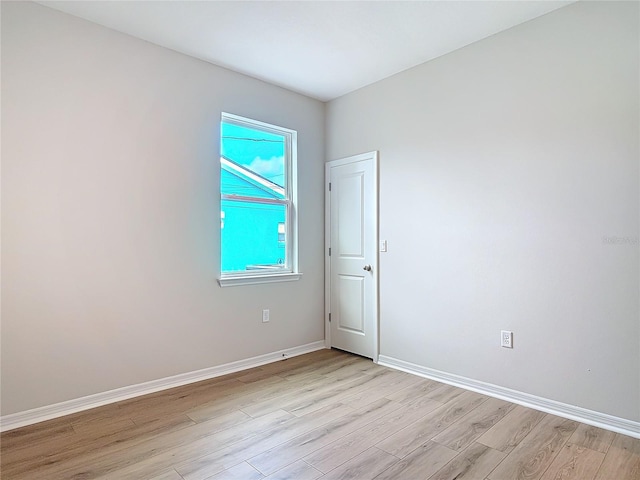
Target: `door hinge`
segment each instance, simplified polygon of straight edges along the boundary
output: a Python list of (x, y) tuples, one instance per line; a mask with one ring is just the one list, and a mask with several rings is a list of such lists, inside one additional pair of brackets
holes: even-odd
[(329, 191), (333, 190), (332, 189), (332, 185), (330, 181), (329, 186)]
[(330, 257), (331, 255), (331, 247), (329, 247), (329, 252), (328, 253)]
[(329, 322), (331, 322), (331, 313), (329, 313)]

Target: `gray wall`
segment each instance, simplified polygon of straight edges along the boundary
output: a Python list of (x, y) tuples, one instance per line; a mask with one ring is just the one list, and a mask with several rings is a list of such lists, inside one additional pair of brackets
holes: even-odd
[[(381, 253), (381, 354), (405, 361), (632, 420), (640, 420), (639, 236), (639, 57), (638, 2), (579, 2), (328, 103), (327, 113), (327, 155), (330, 160), (376, 149), (380, 151), (380, 235), (389, 242), (388, 253)], [(499, 347), (500, 329), (514, 330), (514, 350)], [(603, 243), (603, 237), (624, 237), (618, 244)]]
[[(322, 103), (115, 32), (35, 4), (2, 2), (2, 415), (306, 344), (323, 339), (323, 237), (324, 107)], [(298, 282), (221, 289), (216, 282), (219, 270), (219, 124), (221, 110), (298, 130), (299, 150), (300, 267), (305, 276)], [(271, 308), (271, 322), (261, 323), (262, 308)]]

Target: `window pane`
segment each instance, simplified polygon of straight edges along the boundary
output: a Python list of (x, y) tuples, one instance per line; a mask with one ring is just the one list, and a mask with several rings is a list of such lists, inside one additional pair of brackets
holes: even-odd
[(227, 200), (222, 200), (221, 224), (222, 228), (222, 272), (257, 270), (280, 270), (286, 268), (286, 239), (280, 233), (286, 220), (286, 205), (259, 204), (250, 202)]
[[(222, 156), (263, 179), (282, 188), (286, 186), (285, 167), (285, 136), (231, 123), (223, 122), (221, 130), (221, 144)], [(223, 182), (222, 193), (237, 193), (225, 190), (226, 186)]]

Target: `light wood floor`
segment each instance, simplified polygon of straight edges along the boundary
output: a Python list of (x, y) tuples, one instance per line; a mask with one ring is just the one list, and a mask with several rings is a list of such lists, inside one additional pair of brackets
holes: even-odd
[(1, 479), (143, 479), (164, 480), (281, 479), (302, 480), (321, 479), (540, 480), (640, 480), (640, 440), (624, 436), (376, 365), (370, 361), (337, 351), (323, 350), (250, 370), (122, 402), (7, 432), (1, 435)]

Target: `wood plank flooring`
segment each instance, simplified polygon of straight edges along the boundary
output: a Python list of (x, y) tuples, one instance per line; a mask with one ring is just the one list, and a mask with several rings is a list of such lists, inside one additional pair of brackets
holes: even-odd
[(373, 364), (370, 360), (333, 350), (323, 350), (265, 366), (113, 404), (4, 433), (0, 437), (0, 475), (3, 480), (41, 479), (240, 480), (366, 480), (370, 479), (461, 480), (640, 480), (640, 440), (614, 433)]

